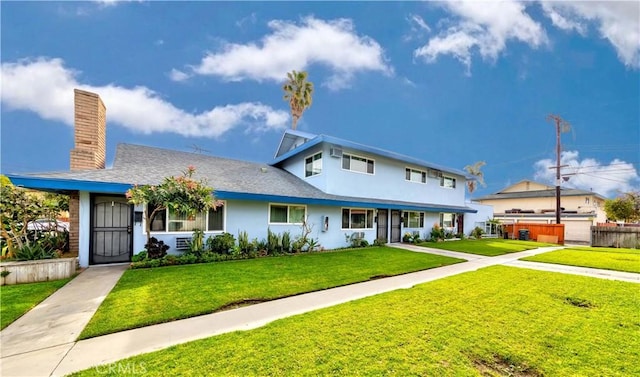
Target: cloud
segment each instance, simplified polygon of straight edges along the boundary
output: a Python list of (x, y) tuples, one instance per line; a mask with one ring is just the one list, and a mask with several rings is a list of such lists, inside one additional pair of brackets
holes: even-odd
[(416, 39), (422, 38), (426, 34), (430, 33), (431, 29), (421, 16), (414, 14), (410, 14), (405, 18), (410, 28), (410, 32), (402, 38), (405, 41), (410, 41)]
[(184, 81), (192, 77), (188, 74), (182, 71), (173, 68), (169, 74), (169, 78), (173, 81), (180, 82)]
[[(574, 188), (592, 191), (607, 197), (612, 197), (621, 192), (638, 191), (640, 188), (640, 178), (633, 164), (617, 159), (615, 159), (608, 164), (604, 164), (592, 158), (587, 158), (580, 160), (578, 151), (566, 151), (561, 153), (561, 165), (568, 165), (561, 169), (561, 174), (569, 179), (567, 182), (562, 182), (562, 187), (567, 188)], [(543, 159), (534, 164), (535, 173), (534, 178), (538, 180), (547, 182), (555, 185), (555, 169), (549, 169), (556, 166), (555, 159)]]
[(348, 19), (339, 19), (326, 21), (307, 16), (300, 23), (278, 20), (269, 21), (268, 26), (273, 31), (258, 42), (250, 42), (245, 44), (227, 43), (220, 51), (207, 53), (198, 65), (191, 68), (195, 74), (218, 76), (227, 81), (255, 80), (259, 82), (267, 80), (281, 82), (286, 78), (286, 73), (292, 70), (303, 70), (315, 64), (329, 68), (332, 73), (325, 83), (331, 89), (341, 89), (349, 86), (355, 74), (362, 71), (370, 71), (392, 74), (393, 70), (385, 60), (383, 49), (374, 39), (357, 35), (352, 21)]
[(1, 70), (2, 88), (1, 101), (8, 109), (31, 111), (48, 120), (60, 121), (73, 126), (73, 89), (77, 88), (100, 94), (107, 107), (108, 121), (118, 124), (132, 131), (148, 134), (155, 133), (172, 133), (192, 137), (209, 137), (216, 138), (235, 128), (243, 127), (252, 132), (262, 132), (287, 128), (289, 117), (287, 112), (273, 109), (258, 102), (241, 103), (217, 107), (210, 110), (194, 114), (177, 108), (150, 89), (140, 86), (132, 88), (127, 88), (111, 84), (102, 86), (84, 85), (77, 80), (78, 72), (65, 67), (61, 59), (38, 58), (34, 60), (25, 60), (9, 63), (2, 63)]
[(429, 63), (435, 62), (440, 55), (451, 55), (465, 65), (469, 74), (472, 60), (472, 55), (476, 50), (483, 59), (495, 60), (505, 48), (508, 41), (517, 41), (525, 43), (535, 48), (548, 42), (545, 30), (526, 13), (525, 4), (512, 0), (507, 1), (493, 2), (478, 1), (470, 2), (449, 2), (441, 4), (448, 12), (456, 16), (456, 22), (449, 22), (449, 26), (438, 35), (430, 39), (427, 44), (413, 51), (416, 58), (422, 58)]
[(575, 1), (557, 2), (543, 1), (542, 6), (544, 12), (556, 27), (567, 31), (575, 30), (582, 35), (586, 34), (587, 24), (591, 23), (596, 25), (601, 36), (609, 41), (615, 48), (619, 59), (626, 65), (636, 68), (640, 67), (640, 2), (634, 1), (597, 1), (579, 2)]

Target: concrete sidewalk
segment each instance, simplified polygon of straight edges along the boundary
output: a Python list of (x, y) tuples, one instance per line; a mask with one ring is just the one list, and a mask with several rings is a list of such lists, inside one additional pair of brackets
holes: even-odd
[(79, 335), (105, 298), (120, 278), (129, 265), (104, 267), (92, 267), (85, 270), (67, 284), (17, 320), (0, 332), (1, 355), (0, 370), (2, 376), (22, 375), (27, 376), (40, 376), (49, 375), (72, 346)]
[[(547, 247), (494, 257), (487, 257), (400, 244), (392, 246), (419, 252), (424, 252), (456, 257), (469, 261), (448, 266), (300, 295), (230, 310), (117, 333), (80, 341), (73, 342), (90, 317), (90, 315), (75, 334), (60, 335), (60, 340), (48, 342), (50, 348), (43, 348), (41, 344), (28, 352), (29, 347), (22, 346), (22, 353), (2, 354), (2, 376), (36, 376), (63, 375), (103, 364), (116, 362), (127, 357), (158, 350), (174, 345), (238, 330), (248, 330), (256, 328), (278, 319), (315, 310), (390, 291), (410, 288), (415, 285), (494, 265), (504, 264), (517, 266), (517, 259), (563, 248), (561, 247)], [(19, 339), (13, 339), (14, 344), (21, 343)], [(104, 297), (108, 291), (101, 290)], [(122, 272), (117, 270), (118, 278)], [(66, 286), (58, 292), (66, 290)], [(75, 296), (73, 302), (79, 299)]]
[(504, 265), (509, 266), (532, 269), (546, 271), (577, 275), (593, 277), (611, 280), (615, 280), (636, 283), (640, 283), (640, 274), (636, 273), (591, 268), (574, 266), (572, 266), (537, 262), (515, 260), (515, 261), (504, 263)]

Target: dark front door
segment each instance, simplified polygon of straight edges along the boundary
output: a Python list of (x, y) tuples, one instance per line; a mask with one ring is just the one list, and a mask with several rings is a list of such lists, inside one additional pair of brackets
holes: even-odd
[(384, 239), (388, 243), (388, 211), (385, 209), (379, 209), (377, 215), (377, 232), (376, 239)]
[(400, 211), (398, 210), (392, 210), (391, 213), (391, 238), (390, 242), (394, 243), (395, 242), (400, 242), (401, 240), (401, 218)]
[(131, 207), (124, 197), (95, 196), (93, 199), (91, 231), (91, 264), (98, 264), (124, 262), (129, 262), (131, 259), (132, 244), (131, 225), (132, 220)]

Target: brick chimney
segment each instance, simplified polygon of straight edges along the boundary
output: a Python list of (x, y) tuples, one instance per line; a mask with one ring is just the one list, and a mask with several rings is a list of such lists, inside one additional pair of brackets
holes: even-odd
[[(75, 146), (70, 152), (70, 170), (78, 170), (104, 169), (106, 157), (106, 107), (97, 94), (77, 89), (74, 89), (74, 141)], [(79, 192), (75, 191), (69, 194), (69, 250), (71, 254), (79, 255), (80, 207)]]
[(106, 107), (100, 98), (97, 94), (77, 89), (74, 89), (74, 104), (75, 146), (70, 153), (70, 170), (101, 169), (105, 169), (106, 149)]

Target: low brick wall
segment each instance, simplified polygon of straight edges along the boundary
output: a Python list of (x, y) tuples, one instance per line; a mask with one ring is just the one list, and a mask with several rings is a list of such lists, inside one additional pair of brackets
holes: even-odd
[(10, 285), (24, 283), (29, 283), (63, 279), (70, 277), (76, 273), (77, 258), (61, 258), (57, 259), (26, 261), (4, 262), (0, 264), (0, 270), (10, 272), (9, 274), (1, 278), (1, 285)]

